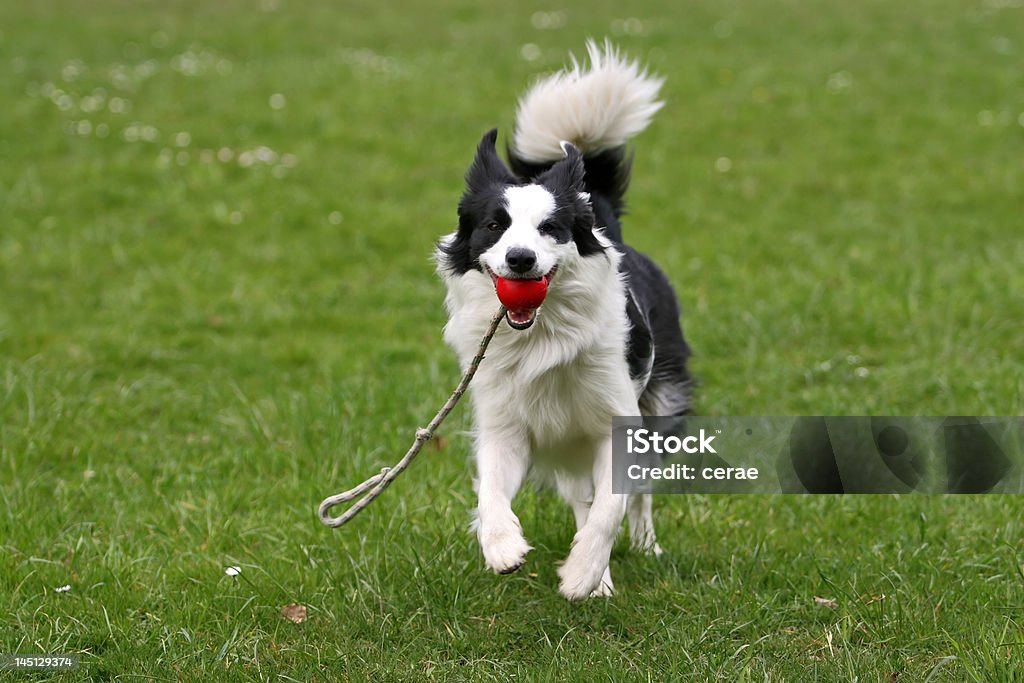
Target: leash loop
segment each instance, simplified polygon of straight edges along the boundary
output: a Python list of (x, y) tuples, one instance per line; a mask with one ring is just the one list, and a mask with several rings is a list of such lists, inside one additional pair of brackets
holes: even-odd
[[(417, 428), (413, 445), (393, 468), (383, 467), (379, 472), (353, 488), (328, 497), (321, 502), (318, 509), (318, 515), (321, 522), (328, 527), (335, 528), (341, 527), (356, 516), (385, 490), (409, 465), (421, 450), (424, 443), (432, 438), (435, 431), (448, 415), (465, 392), (484, 357), (485, 352), (507, 309), (501, 305), (492, 317), (489, 326), (480, 343), (478, 351), (471, 361), (454, 391), (426, 428)], [(333, 507), (356, 500), (340, 515), (334, 518), (330, 513)]]

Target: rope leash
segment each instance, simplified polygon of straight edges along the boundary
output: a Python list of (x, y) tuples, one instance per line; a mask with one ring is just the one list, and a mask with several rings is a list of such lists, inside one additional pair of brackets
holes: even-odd
[[(392, 468), (384, 467), (380, 472), (353, 488), (325, 499), (321, 502), (318, 512), (320, 521), (328, 527), (335, 528), (341, 527), (355, 517), (387, 488), (411, 463), (458, 402), (466, 390), (484, 357), (484, 353), (507, 310), (504, 306), (500, 306), (491, 319), (490, 324), (480, 343), (479, 348), (454, 391), (426, 428), (418, 428), (412, 445), (402, 459)], [(329, 514), (333, 507), (352, 501), (357, 500), (339, 516), (333, 517)]]

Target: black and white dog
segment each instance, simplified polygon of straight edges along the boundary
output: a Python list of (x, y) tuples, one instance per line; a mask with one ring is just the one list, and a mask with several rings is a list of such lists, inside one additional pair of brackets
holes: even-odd
[(514, 135), (508, 150), (510, 169), (495, 151), (496, 130), (485, 134), (466, 177), (467, 188), (458, 207), (459, 229), (439, 241), (436, 255), (439, 271), (447, 287), (448, 322), (443, 336), (465, 366), (470, 362), (498, 304), (493, 278), (548, 278), (550, 290), (540, 309), (511, 311), (493, 339), (471, 387), (475, 415), (478, 507), (475, 527), (487, 566), (497, 573), (509, 573), (520, 567), (530, 549), (511, 504), (530, 469), (552, 484), (573, 509), (577, 529), (568, 558), (559, 569), (561, 594), (572, 600), (612, 594), (609, 566), (610, 552), (624, 516), (628, 515), (631, 545), (640, 551), (660, 554), (652, 522), (650, 495), (623, 496), (612, 493), (611, 426), (612, 416), (681, 415), (689, 409), (691, 383), (686, 364), (690, 352), (680, 329), (679, 310), (670, 282), (651, 260), (623, 243), (619, 220), (631, 168), (624, 143), (645, 128), (662, 103), (656, 100), (662, 83), (606, 42), (603, 48), (588, 42), (589, 66), (577, 63), (534, 84), (519, 103)]

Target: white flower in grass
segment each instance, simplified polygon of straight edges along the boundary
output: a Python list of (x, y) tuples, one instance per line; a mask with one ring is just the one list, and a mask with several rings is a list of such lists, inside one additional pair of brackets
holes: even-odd
[(242, 571), (240, 566), (230, 566), (225, 568), (225, 573), (227, 576), (234, 577), (238, 576)]
[(542, 56), (542, 51), (540, 47), (533, 43), (526, 43), (520, 47), (520, 54), (521, 58), (527, 61), (535, 61)]
[(55, 587), (54, 592), (59, 593), (63, 593), (68, 592), (72, 589), (70, 584), (68, 585), (61, 586), (56, 588)]

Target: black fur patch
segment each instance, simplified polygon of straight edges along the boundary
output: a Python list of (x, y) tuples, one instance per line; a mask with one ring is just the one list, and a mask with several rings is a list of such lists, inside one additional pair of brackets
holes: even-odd
[(649, 322), (640, 311), (631, 292), (627, 292), (626, 314), (630, 324), (630, 333), (627, 351), (627, 360), (631, 379), (635, 381), (642, 381), (645, 385), (651, 372), (654, 351), (654, 343)]
[[(656, 387), (661, 399), (659, 408), (665, 408), (666, 397), (671, 399), (671, 415), (682, 414), (689, 410), (693, 383), (687, 367), (691, 351), (684, 338), (680, 323), (680, 312), (674, 291), (667, 277), (650, 258), (626, 245), (620, 243), (615, 247), (624, 255), (619, 268), (626, 276), (632, 310), (627, 305), (627, 313), (631, 326), (627, 356), (632, 378), (637, 379), (640, 375), (634, 373), (634, 367), (639, 368), (642, 362), (651, 364), (646, 388)], [(648, 347), (654, 358), (643, 359)], [(640, 401), (642, 409), (646, 405), (645, 396), (641, 394)]]
[(522, 184), (521, 180), (510, 172), (498, 155), (495, 148), (497, 129), (493, 129), (485, 134), (478, 145), (476, 156), (466, 175), (466, 189), (458, 206), (459, 226), (453, 241), (438, 243), (438, 250), (444, 255), (446, 268), (458, 275), (464, 274), (472, 269), (480, 270), (479, 257), (499, 240), (503, 231), (510, 225), (510, 219), (504, 205), (503, 192), (508, 186)]
[(573, 239), (581, 256), (587, 256), (603, 253), (603, 248), (594, 233), (595, 217), (589, 203), (580, 196), (585, 184), (585, 170), (582, 156), (577, 148), (567, 143), (565, 145), (566, 157), (553, 165), (535, 178), (534, 182), (545, 187), (554, 195), (557, 207), (556, 214), (560, 216), (563, 223), (569, 224)]

